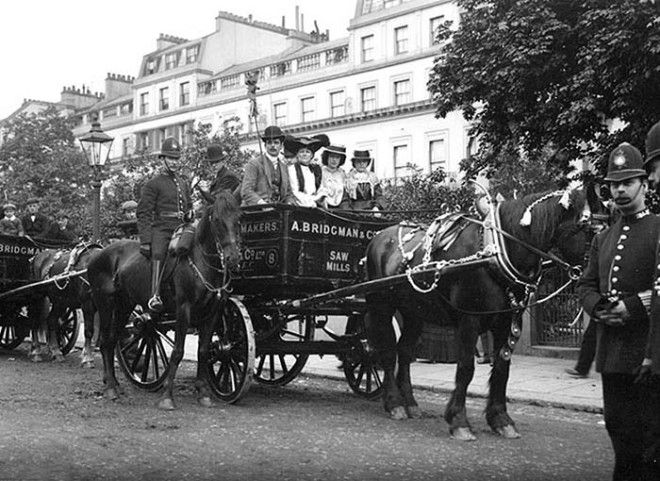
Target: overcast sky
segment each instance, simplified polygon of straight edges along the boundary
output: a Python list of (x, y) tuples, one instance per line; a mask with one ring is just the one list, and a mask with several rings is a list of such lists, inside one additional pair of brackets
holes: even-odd
[(287, 27), (295, 28), (295, 6), (299, 5), (304, 17), (305, 32), (313, 31), (313, 21), (317, 20), (321, 33), (329, 28), (331, 40), (347, 36), (347, 27), (354, 14), (356, 0), (334, 0), (330, 2), (322, 0), (15, 0), (0, 3), (0, 36), (2, 72), (0, 76), (0, 119), (4, 118), (20, 107), (24, 98), (59, 102), (62, 87), (88, 85), (94, 91), (103, 91), (106, 72), (137, 76), (142, 56), (155, 49), (157, 36), (161, 33), (192, 39), (209, 34), (214, 30), (214, 20), (220, 9), (244, 16), (252, 13), (253, 19), (281, 25), (281, 17), (285, 14)]

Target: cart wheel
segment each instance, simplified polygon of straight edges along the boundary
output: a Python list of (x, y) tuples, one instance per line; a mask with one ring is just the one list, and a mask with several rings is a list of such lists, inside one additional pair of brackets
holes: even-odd
[(10, 350), (14, 349), (20, 345), (29, 333), (29, 321), (26, 316), (20, 313), (12, 313), (7, 316), (0, 316), (0, 349)]
[(69, 353), (76, 343), (78, 337), (80, 324), (79, 321), (79, 311), (76, 309), (68, 307), (63, 316), (58, 319), (57, 339), (58, 345), (63, 355)]
[(220, 399), (229, 403), (236, 403), (248, 389), (252, 379), (255, 361), (255, 341), (254, 332), (250, 316), (244, 305), (237, 299), (230, 297), (226, 302), (221, 315), (217, 321), (212, 333), (209, 360), (206, 369), (210, 387), (213, 393)]
[(142, 310), (141, 306), (136, 306), (129, 318), (125, 331), (125, 336), (118, 341), (115, 352), (120, 368), (131, 383), (145, 390), (154, 391), (158, 390), (164, 382), (170, 367), (170, 359), (174, 346), (174, 339), (168, 334), (169, 326), (161, 325), (148, 314)]
[(363, 316), (361, 316), (356, 327), (355, 325), (358, 344), (347, 354), (343, 362), (345, 377), (351, 389), (357, 394), (364, 398), (372, 400), (378, 398), (382, 395), (383, 389), (384, 370), (380, 367), (374, 358), (374, 352), (367, 342)]
[[(309, 356), (305, 354), (276, 354), (267, 352), (257, 356), (255, 374), (257, 382), (268, 385), (283, 386), (295, 379), (304, 367)], [(313, 340), (315, 325), (314, 315), (289, 315), (287, 321), (287, 325), (265, 342), (275, 344), (279, 342), (304, 342)]]

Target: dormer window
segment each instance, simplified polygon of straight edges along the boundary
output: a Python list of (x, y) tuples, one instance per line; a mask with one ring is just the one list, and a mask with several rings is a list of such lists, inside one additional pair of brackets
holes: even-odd
[(176, 67), (178, 63), (178, 52), (174, 52), (172, 53), (166, 54), (165, 59), (165, 69), (168, 70), (172, 69)]
[(155, 74), (158, 68), (158, 63), (156, 59), (148, 59), (147, 61), (145, 73), (147, 75)]
[(186, 63), (188, 64), (196, 62), (199, 52), (199, 45), (196, 45), (192, 47), (188, 47), (186, 50)]

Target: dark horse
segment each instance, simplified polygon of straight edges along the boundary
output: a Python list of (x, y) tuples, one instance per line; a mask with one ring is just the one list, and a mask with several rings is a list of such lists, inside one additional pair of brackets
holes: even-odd
[[(47, 330), (48, 347), (50, 352), (47, 356), (58, 362), (63, 361), (63, 355), (60, 348), (61, 344), (75, 343), (75, 339), (58, 339), (60, 332), (60, 322), (66, 322), (69, 316), (76, 315), (75, 310), (79, 308), (83, 311), (85, 343), (82, 355), (82, 367), (94, 367), (92, 342), (95, 331), (95, 316), (96, 310), (92, 301), (89, 286), (86, 275), (82, 274), (56, 281), (48, 285), (42, 295), (33, 300), (33, 307), (39, 322), (39, 328)], [(36, 280), (43, 280), (57, 276), (78, 273), (85, 270), (92, 257), (101, 249), (100, 245), (80, 243), (72, 249), (64, 250), (47, 249), (40, 252), (31, 260), (32, 277)], [(30, 357), (35, 361), (45, 360), (42, 352), (33, 348)], [(39, 333), (33, 333), (33, 344), (36, 337)]]
[[(234, 197), (230, 193), (220, 192), (213, 203), (205, 207), (195, 231), (192, 246), (184, 253), (177, 256), (171, 255), (166, 263), (163, 279), (163, 292), (172, 294), (165, 301), (167, 310), (175, 312), (176, 317), (174, 346), (170, 360), (170, 366), (163, 385), (164, 390), (157, 406), (162, 409), (175, 409), (172, 395), (174, 378), (179, 364), (183, 356), (185, 336), (191, 324), (199, 329), (197, 382), (198, 401), (205, 406), (212, 406), (204, 367), (208, 357), (212, 327), (219, 308), (218, 296), (225, 281), (226, 270), (237, 265), (239, 258), (239, 226), (240, 210)], [(104, 368), (103, 378), (105, 394), (108, 399), (116, 399), (120, 392), (114, 369), (114, 349), (136, 305), (140, 305), (146, 313), (150, 292), (150, 261), (139, 252), (139, 242), (124, 240), (112, 244), (99, 253), (88, 266), (88, 274), (94, 301), (100, 312), (101, 348)]]
[[(409, 282), (366, 295), (368, 310), (365, 319), (367, 335), (385, 372), (383, 400), (385, 409), (395, 419), (420, 416), (420, 412), (413, 395), (409, 368), (424, 321), (457, 326), (458, 360), (454, 390), (445, 412), (452, 437), (463, 440), (475, 440), (465, 410), (466, 390), (474, 375), (474, 348), (479, 334), (491, 329), (497, 355), (490, 375), (486, 419), (493, 430), (507, 438), (519, 437), (513, 421), (506, 412), (506, 390), (509, 374), (511, 349), (520, 333), (518, 322), (522, 313), (511, 310), (513, 303), (523, 301), (524, 287), (510, 280), (496, 262), (488, 266), (483, 265), (456, 270), (437, 279), (437, 288), (426, 294), (419, 293)], [(501, 241), (510, 260), (510, 268), (529, 280), (535, 278), (540, 271), (541, 251), (546, 252), (556, 246), (565, 260), (580, 265), (586, 248), (587, 234), (585, 227), (591, 213), (582, 190), (574, 190), (562, 197), (562, 203), (558, 203), (561, 193), (533, 194), (518, 200), (505, 201), (489, 215), (494, 222), (497, 216), (501, 230), (539, 250), (535, 252), (506, 237)], [(372, 240), (367, 249), (367, 272), (370, 280), (399, 274), (424, 262), (466, 258), (482, 250), (485, 244), (483, 224), (463, 220), (452, 241), (427, 235), (426, 231), (408, 226), (393, 226), (382, 231)], [(391, 320), (396, 309), (403, 319), (401, 336), (397, 344)], [(432, 287), (434, 277), (416, 282), (420, 290)], [(524, 226), (520, 222), (526, 210), (532, 214), (530, 225)]]

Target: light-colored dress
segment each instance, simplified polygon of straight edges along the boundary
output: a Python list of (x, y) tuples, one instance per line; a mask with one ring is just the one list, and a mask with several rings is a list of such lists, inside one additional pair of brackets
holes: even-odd
[(334, 172), (327, 168), (327, 166), (323, 166), (321, 184), (319, 188), (319, 195), (325, 195), (325, 201), (328, 208), (335, 208), (339, 206), (344, 196), (344, 190), (346, 179), (346, 174), (344, 170), (340, 168), (336, 169)]
[(316, 178), (312, 170), (309, 166), (302, 164), (298, 164), (302, 177), (302, 183), (299, 179), (296, 164), (294, 163), (287, 166), (292, 191), (295, 201), (295, 205), (306, 207), (316, 207), (317, 192), (316, 185)]

